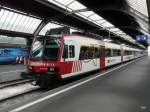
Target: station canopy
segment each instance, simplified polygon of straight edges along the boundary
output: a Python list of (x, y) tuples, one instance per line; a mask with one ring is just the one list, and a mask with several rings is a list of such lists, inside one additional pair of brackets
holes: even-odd
[(108, 21), (99, 15), (94, 12), (95, 11), (88, 10), (88, 8), (79, 2), (75, 0), (46, 0), (68, 11), (67, 13), (71, 13), (69, 14), (73, 13), (87, 20), (88, 21), (92, 22), (97, 25), (98, 25), (104, 29), (99, 29), (101, 30), (106, 29), (111, 32), (112, 32), (117, 35), (125, 39), (126, 40), (127, 40), (134, 43), (136, 42), (133, 38), (124, 32), (120, 29), (116, 27)]
[[(64, 24), (60, 24), (55, 22), (51, 22), (49, 23), (40, 31), (39, 35), (45, 35), (47, 31), (51, 28), (58, 28), (66, 26)], [(71, 28), (70, 26), (70, 32), (77, 32), (80, 31), (75, 28)]]
[[(78, 17), (82, 18), (90, 23), (94, 24), (96, 27), (99, 26), (99, 31), (107, 31), (108, 33), (115, 34), (115, 36), (117, 36), (125, 40), (135, 44), (136, 43), (137, 44), (136, 40), (128, 34), (123, 31), (122, 29), (118, 28), (110, 22), (105, 19), (96, 12), (95, 12), (79, 2), (81, 0), (43, 0), (45, 3), (45, 1), (55, 5), (59, 7), (64, 9), (67, 12), (63, 14), (66, 15), (71, 15), (75, 14)], [(31, 34), (33, 35), (38, 28), (39, 26), (45, 18), (42, 14), (38, 14), (41, 15), (43, 16), (43, 17), (32, 15), (32, 13), (26, 13), (22, 10), (23, 11), (20, 11), (7, 7), (0, 5), (0, 29), (9, 31), (18, 32), (26, 34)], [(146, 0), (124, 0), (127, 1), (131, 8), (141, 13), (145, 16), (147, 17), (148, 15)], [(45, 35), (46, 31), (50, 29), (51, 28), (57, 28), (61, 26), (65, 26), (66, 25), (55, 21), (50, 21), (50, 22), (42, 28), (39, 34), (40, 35)], [(43, 9), (42, 11), (48, 12), (45, 9), (48, 9), (47, 8)], [(76, 28), (74, 27), (71, 29), (76, 31)], [(139, 46), (143, 47), (143, 46), (139, 44)], [(51, 14), (48, 14), (44, 16), (50, 15)], [(37, 1), (35, 0), (35, 2), (38, 2), (38, 0)], [(32, 11), (35, 11), (36, 9), (35, 10), (33, 9)], [(9, 1), (5, 0), (7, 1), (6, 3)], [(15, 1), (19, 2), (17, 0)], [(38, 12), (37, 10), (36, 14)], [(58, 13), (57, 11), (56, 14)]]
[(128, 4), (129, 2), (130, 7), (131, 7), (144, 15), (148, 17), (149, 15), (148, 16), (147, 2), (146, 0), (127, 0)]

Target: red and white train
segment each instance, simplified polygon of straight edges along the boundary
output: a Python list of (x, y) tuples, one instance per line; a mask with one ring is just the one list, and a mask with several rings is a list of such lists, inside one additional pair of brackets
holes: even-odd
[(75, 76), (89, 72), (97, 70), (102, 70), (106, 68), (104, 67), (107, 67), (137, 58), (142, 56), (145, 55), (144, 51), (137, 49), (125, 46), (126, 45), (120, 45), (112, 43), (108, 43), (101, 40), (96, 40), (98, 39), (91, 38), (77, 34), (62, 34), (64, 35), (59, 35), (41, 36), (35, 39), (32, 46), (30, 58), (27, 65), (29, 75), (30, 74), (36, 80), (38, 85), (42, 87), (44, 87), (48, 86), (54, 81), (56, 81), (60, 79), (63, 79)]

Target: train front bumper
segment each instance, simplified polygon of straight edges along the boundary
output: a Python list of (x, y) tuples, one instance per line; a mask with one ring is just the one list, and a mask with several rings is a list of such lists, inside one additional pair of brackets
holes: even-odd
[(52, 77), (58, 78), (56, 77), (60, 76), (58, 74), (58, 72), (56, 68), (54, 70), (50, 70), (47, 72), (46, 73), (42, 72), (41, 73), (39, 72), (34, 72), (30, 70), (24, 71), (26, 72), (21, 72), (21, 77), (24, 79), (38, 79), (42, 77), (48, 78), (48, 79)]

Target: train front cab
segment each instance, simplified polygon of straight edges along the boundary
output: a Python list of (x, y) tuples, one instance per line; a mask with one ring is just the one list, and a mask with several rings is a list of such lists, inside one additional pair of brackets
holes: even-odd
[(58, 36), (54, 35), (56, 36), (45, 36), (37, 37), (34, 41), (32, 46), (30, 55), (29, 60), (27, 66), (28, 71), (28, 75), (34, 79), (35, 79), (37, 85), (45, 87), (43, 86), (46, 86), (51, 85), (56, 78), (59, 78), (60, 59), (61, 58), (63, 43), (63, 41), (61, 37), (57, 35)]
[(77, 41), (70, 41), (64, 38), (67, 36), (61, 35), (54, 36), (45, 36), (37, 38), (33, 43), (32, 47), (31, 52), (30, 58), (27, 67), (29, 76), (35, 79), (37, 85), (42, 86), (40, 87), (45, 87), (49, 86), (63, 78), (73, 76), (71, 75), (76, 75), (77, 73), (81, 71), (82, 67), (82, 63), (78, 59), (79, 52), (80, 51), (76, 50), (80, 48), (76, 42)]

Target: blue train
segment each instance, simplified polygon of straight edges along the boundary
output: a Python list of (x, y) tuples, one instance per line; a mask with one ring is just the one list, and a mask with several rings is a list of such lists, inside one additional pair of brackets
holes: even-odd
[(14, 64), (17, 63), (15, 64), (19, 63), (23, 63), (25, 59), (26, 60), (27, 60), (29, 55), (28, 50), (27, 48), (19, 48), (11, 47), (13, 48), (6, 47), (2, 47), (4, 48), (0, 48), (0, 64), (12, 64), (12, 63)]

